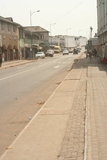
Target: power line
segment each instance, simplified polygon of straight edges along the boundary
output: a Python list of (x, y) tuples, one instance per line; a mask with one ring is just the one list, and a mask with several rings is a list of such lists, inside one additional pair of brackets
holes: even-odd
[(56, 21), (60, 22), (63, 18), (70, 14), (76, 9), (81, 6), (84, 2), (83, 1), (85, 0), (81, 0), (81, 1), (77, 3), (79, 4), (77, 4), (73, 7), (71, 7), (73, 8), (66, 12), (66, 13), (56, 20)]

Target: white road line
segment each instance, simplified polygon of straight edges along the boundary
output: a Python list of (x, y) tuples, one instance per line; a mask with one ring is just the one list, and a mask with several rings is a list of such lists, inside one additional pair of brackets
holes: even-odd
[(36, 68), (34, 68), (32, 69), (31, 69), (21, 72), (17, 73), (7, 77), (3, 78), (0, 79), (0, 81), (1, 81), (15, 77), (18, 75), (20, 75), (20, 74), (28, 72), (34, 69)]
[(55, 69), (59, 68), (61, 66), (57, 65), (59, 66), (54, 66)]

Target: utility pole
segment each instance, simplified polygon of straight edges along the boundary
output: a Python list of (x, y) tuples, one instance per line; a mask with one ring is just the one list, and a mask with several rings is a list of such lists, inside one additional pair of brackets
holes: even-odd
[[(36, 10), (38, 11), (33, 11), (35, 12), (30, 11), (30, 27), (32, 27), (32, 15), (38, 12), (40, 12), (40, 10)], [(34, 56), (32, 52), (32, 40), (33, 42), (32, 35), (32, 28), (31, 31), (31, 44), (30, 51), (31, 55), (30, 55), (33, 59), (34, 57)]]
[(92, 37), (92, 33), (93, 29), (94, 28), (90, 27), (90, 40)]
[(52, 26), (56, 25), (56, 23), (52, 23), (51, 25), (50, 23), (50, 30), (51, 42), (51, 46), (52, 44)]
[(30, 26), (32, 26), (32, 15), (36, 13), (36, 12), (40, 12), (40, 10), (39, 10), (32, 12), (31, 10), (30, 13)]

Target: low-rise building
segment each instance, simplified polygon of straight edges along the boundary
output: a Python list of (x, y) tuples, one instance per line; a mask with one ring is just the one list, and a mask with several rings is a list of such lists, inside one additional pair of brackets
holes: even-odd
[(50, 45), (57, 45), (62, 47), (60, 48), (70, 48), (73, 49), (71, 48), (81, 47), (85, 47), (87, 43), (87, 38), (85, 37), (80, 36), (80, 37), (65, 35), (58, 35), (54, 36), (50, 36), (49, 41)]
[(35, 52), (36, 54), (37, 50), (43, 48), (45, 51), (45, 47), (49, 45), (49, 31), (48, 31), (45, 29), (39, 26), (27, 26), (29, 27), (24, 27), (25, 37), (25, 51), (26, 57), (33, 58), (35, 57)]
[(18, 29), (20, 25), (19, 24), (14, 22), (12, 18), (5, 18), (0, 16), (0, 47), (2, 50), (2, 51), (4, 58), (5, 61), (10, 60), (19, 59), (19, 31)]

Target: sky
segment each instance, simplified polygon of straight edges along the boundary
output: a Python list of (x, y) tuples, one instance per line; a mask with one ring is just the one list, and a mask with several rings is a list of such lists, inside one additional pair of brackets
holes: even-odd
[[(30, 11), (35, 12), (31, 17), (33, 26), (40, 26), (45, 29), (49, 31), (51, 30), (51, 35), (65, 35), (80, 36), (84, 36), (88, 38), (89, 38), (90, 32), (90, 26), (94, 27), (93, 28), (93, 37), (97, 30), (97, 6), (96, 1), (98, 0), (16, 0), (0, 0), (0, 16), (7, 17), (12, 17), (14, 21), (22, 25), (23, 26), (30, 26)], [(41, 10), (38, 13), (37, 10)]]

